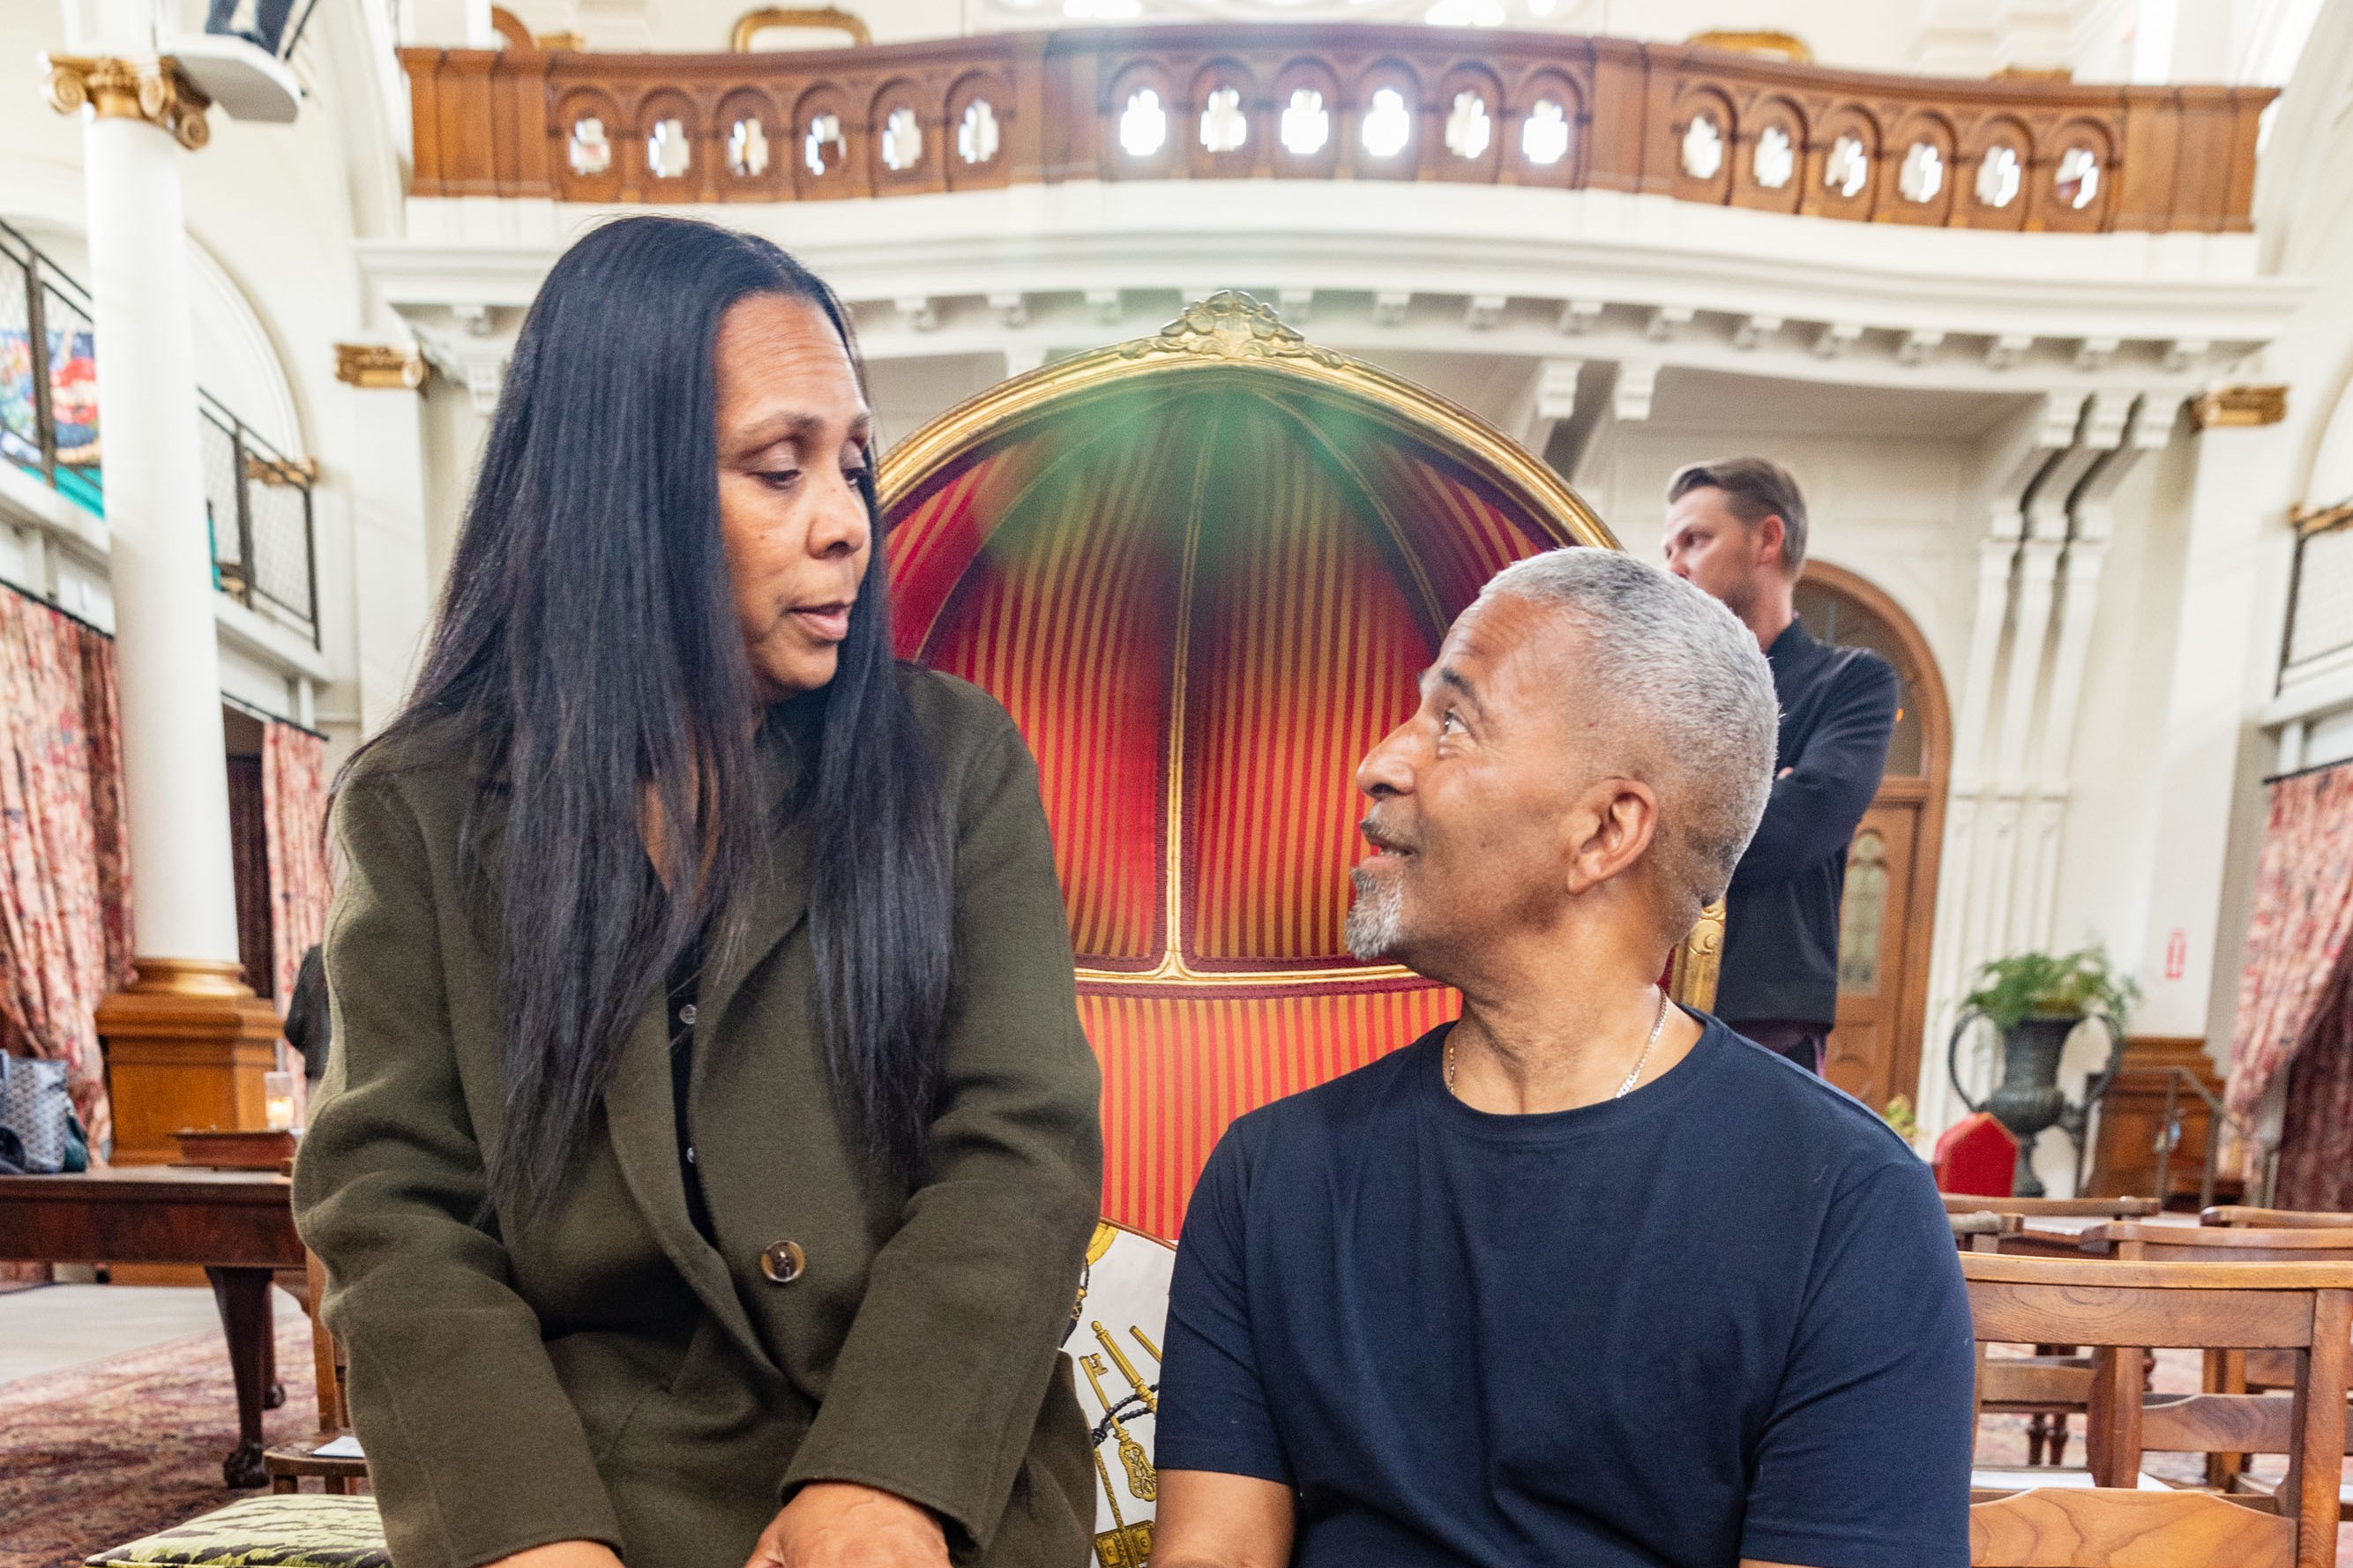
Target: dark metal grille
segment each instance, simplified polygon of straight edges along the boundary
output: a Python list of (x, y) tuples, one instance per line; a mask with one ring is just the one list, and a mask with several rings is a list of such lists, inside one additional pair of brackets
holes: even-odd
[[(0, 457), (96, 515), (105, 515), (92, 311), (87, 291), (19, 232), (0, 222)], [(217, 400), (199, 391), (200, 461), (216, 589), (318, 642), (311, 469), (277, 451)]]

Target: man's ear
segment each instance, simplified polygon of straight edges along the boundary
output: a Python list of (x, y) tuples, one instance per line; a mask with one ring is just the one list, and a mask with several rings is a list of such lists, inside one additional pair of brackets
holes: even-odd
[(1581, 795), (1568, 816), (1570, 830), (1568, 888), (1572, 895), (1582, 895), (1628, 871), (1650, 847), (1657, 829), (1657, 799), (1651, 788), (1640, 781), (1619, 776), (1598, 779)]
[(1769, 513), (1757, 524), (1757, 539), (1760, 559), (1767, 561), (1786, 573), (1788, 569), (1787, 526), (1785, 520), (1778, 513)]

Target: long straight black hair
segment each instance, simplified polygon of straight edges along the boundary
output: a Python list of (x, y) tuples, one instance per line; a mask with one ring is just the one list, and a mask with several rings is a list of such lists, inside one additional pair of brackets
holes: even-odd
[[(493, 420), (422, 672), (404, 710), (346, 766), (430, 735), (461, 734), (504, 766), (507, 811), (495, 868), (470, 820), (467, 853), (499, 906), (505, 1074), (502, 1124), (484, 1143), (491, 1203), (522, 1215), (550, 1197), (578, 1150), (629, 1029), (691, 943), (729, 940), (712, 921), (746, 884), (769, 837), (787, 826), (765, 816), (754, 769), (755, 683), (735, 616), (721, 534), (714, 349), (723, 317), (740, 300), (765, 294), (806, 300), (824, 315), (858, 364), (846, 312), (824, 283), (770, 242), (700, 222), (644, 216), (612, 222), (586, 236), (554, 265), (527, 316)], [(860, 486), (873, 524), (873, 549), (830, 685), (804, 700), (822, 709), (790, 809), (806, 837), (816, 1013), (837, 1095), (880, 1174), (915, 1180), (940, 1077), (936, 1047), (950, 973), (950, 857), (938, 779), (892, 656), (884, 554), (870, 455)]]

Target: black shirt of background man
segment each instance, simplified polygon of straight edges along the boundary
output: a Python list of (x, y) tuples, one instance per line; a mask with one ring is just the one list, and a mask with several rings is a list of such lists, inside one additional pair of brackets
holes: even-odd
[(1729, 885), (1725, 944), (1714, 1011), (1729, 1022), (1783, 1020), (1814, 1024), (1826, 1033), (1835, 1022), (1841, 903), (1849, 844), (1878, 789), (1899, 702), (1899, 679), (1890, 664), (1866, 649), (1820, 645), (1794, 620), (1767, 650), (1781, 713), (1772, 791), (1763, 818)]
[(1300, 1498), (1294, 1568), (1572, 1563), (1577, 1568), (1727, 1568), (1741, 1557), (1834, 1568), (1961, 1568), (1968, 1563), (1973, 1357), (1970, 1314), (1947, 1225), (1926, 1166), (1876, 1118), (1843, 1093), (1711, 1020), (1687, 1058), (1625, 1098), (1554, 1114), (1491, 1116), (1457, 1101), (1442, 1083), (1443, 1028), (1368, 1067), (1242, 1117), (1221, 1139), (1191, 1200), (1175, 1264), (1155, 1454), (1160, 1467), (1252, 1476), (1293, 1487)]

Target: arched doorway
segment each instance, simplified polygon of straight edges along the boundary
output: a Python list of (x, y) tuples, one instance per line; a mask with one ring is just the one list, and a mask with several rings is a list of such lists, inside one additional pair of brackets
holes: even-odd
[(1880, 787), (1850, 847), (1841, 915), (1838, 1013), (1826, 1054), (1825, 1077), (1875, 1110), (1883, 1110), (1893, 1097), (1915, 1093), (1926, 1010), (1928, 973), (1950, 750), (1950, 717), (1944, 687), (1925, 638), (1907, 615), (1883, 592), (1851, 570), (1809, 561), (1795, 594), (1799, 620), (1819, 642), (1869, 648), (1892, 663), (1901, 679), (1900, 709)]

